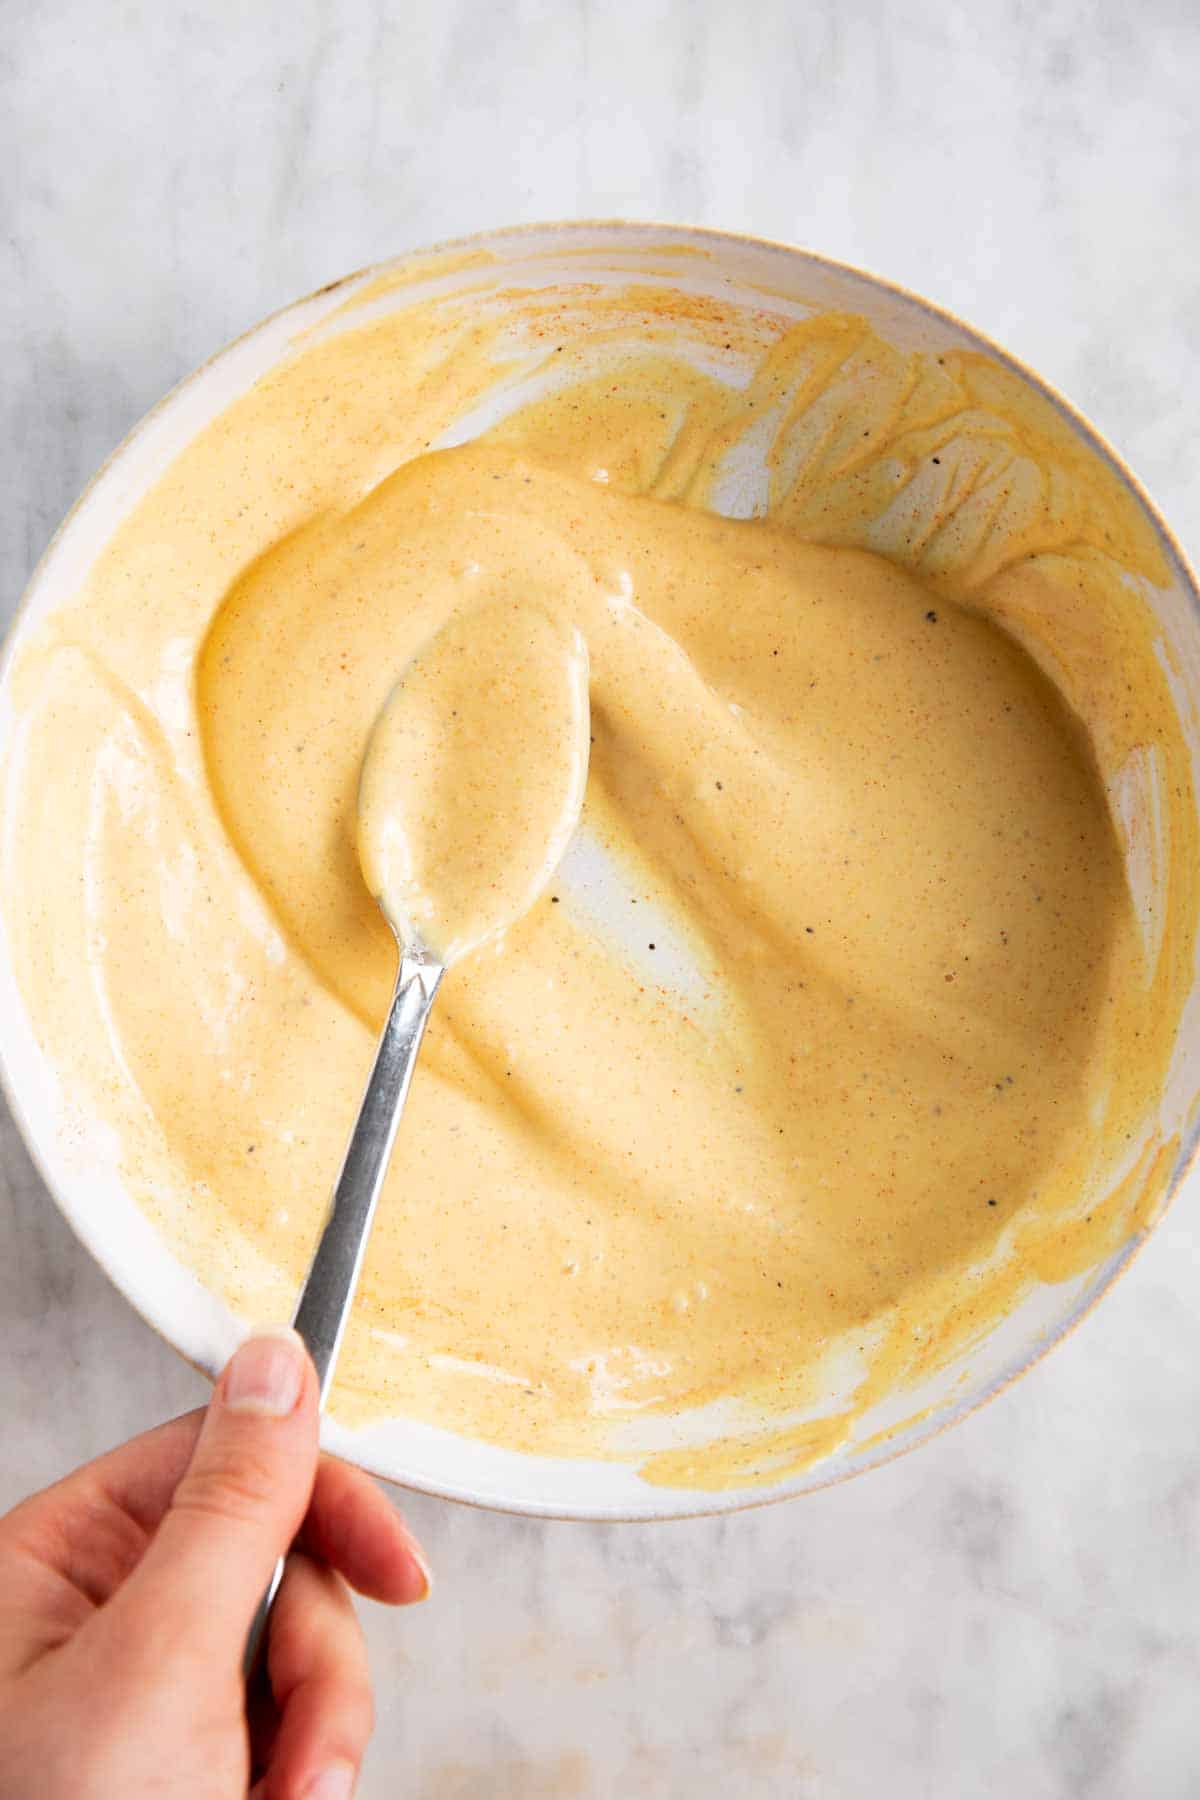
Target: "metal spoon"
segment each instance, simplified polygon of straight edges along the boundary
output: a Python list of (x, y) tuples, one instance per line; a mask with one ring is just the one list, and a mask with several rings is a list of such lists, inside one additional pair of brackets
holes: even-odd
[[(359, 853), (365, 878), (397, 940), (400, 956), (394, 991), (358, 1116), (292, 1321), (316, 1367), (322, 1407), (327, 1396), (428, 1017), (447, 965), (507, 929), (528, 910), (551, 877), (578, 822), (587, 774), (589, 731), (587, 650), (576, 628), (510, 600), (454, 617), (409, 664), (372, 729), (359, 792)], [(257, 1609), (247, 1641), (243, 1671), (253, 1673), (285, 1565), (280, 1559)], [(461, 858), (447, 852), (444, 812), (458, 786), (464, 795)], [(446, 948), (435, 952), (425, 946), (430, 936)], [(530, 720), (536, 723), (530, 761)], [(502, 796), (515, 790), (510, 810)]]
[[(333, 1193), (328, 1215), (302, 1288), (293, 1321), (315, 1364), (322, 1408), (326, 1399), (351, 1308), (379, 1195), (383, 1185), (424, 1031), (445, 967), (418, 954), (407, 954), (402, 948), (395, 989), (357, 1119)], [(252, 1622), (243, 1659), (247, 1679), (254, 1670), (285, 1565), (280, 1558)]]

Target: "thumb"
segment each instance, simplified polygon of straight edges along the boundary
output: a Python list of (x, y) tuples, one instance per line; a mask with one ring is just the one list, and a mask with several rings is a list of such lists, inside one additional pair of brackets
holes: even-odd
[(315, 1370), (297, 1333), (279, 1328), (252, 1336), (240, 1347), (218, 1378), (192, 1459), (143, 1558), (118, 1598), (132, 1607), (185, 1623), (193, 1640), (203, 1638), (216, 1653), (232, 1648), (240, 1658), (249, 1625), (277, 1559), (285, 1554), (308, 1509), (318, 1458), (318, 1387)]

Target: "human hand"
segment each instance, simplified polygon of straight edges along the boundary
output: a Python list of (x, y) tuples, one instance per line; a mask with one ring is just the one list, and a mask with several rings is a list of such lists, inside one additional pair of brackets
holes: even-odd
[[(126, 1800), (162, 1795), (185, 1800), (342, 1800), (348, 1800), (372, 1725), (373, 1706), (365, 1646), (345, 1584), (392, 1605), (424, 1599), (429, 1583), (416, 1546), (382, 1492), (364, 1474), (319, 1453), (316, 1372), (295, 1333), (273, 1333), (244, 1343), (220, 1377), (208, 1407), (135, 1439), (30, 1499), (0, 1521), (0, 1795), (5, 1800)], [(265, 1670), (248, 1708), (241, 1663), (251, 1621), (276, 1561), (299, 1536), (271, 1616)]]

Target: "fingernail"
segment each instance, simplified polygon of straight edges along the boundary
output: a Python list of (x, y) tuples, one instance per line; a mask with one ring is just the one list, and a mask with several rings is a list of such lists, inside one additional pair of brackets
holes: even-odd
[(232, 1411), (282, 1418), (291, 1413), (299, 1400), (304, 1381), (306, 1352), (298, 1335), (290, 1328), (258, 1332), (240, 1346), (225, 1371), (222, 1393), (225, 1406)]
[(341, 1762), (325, 1769), (304, 1791), (304, 1800), (350, 1800), (354, 1790), (356, 1771), (352, 1765)]
[(409, 1604), (420, 1603), (429, 1597), (432, 1587), (432, 1573), (421, 1548), (413, 1538), (406, 1532), (406, 1544), (409, 1554), (423, 1581), (423, 1588), (411, 1597)]

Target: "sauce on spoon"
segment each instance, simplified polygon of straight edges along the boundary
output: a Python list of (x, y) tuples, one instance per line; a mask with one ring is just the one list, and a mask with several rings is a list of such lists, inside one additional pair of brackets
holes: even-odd
[(375, 724), (363, 764), (358, 801), (358, 852), (365, 880), (402, 943), (446, 966), (498, 937), (528, 911), (553, 873), (578, 822), (587, 777), (589, 722), (587, 650), (577, 627), (528, 605), (498, 602), (456, 615), (418, 652), (397, 684)]

